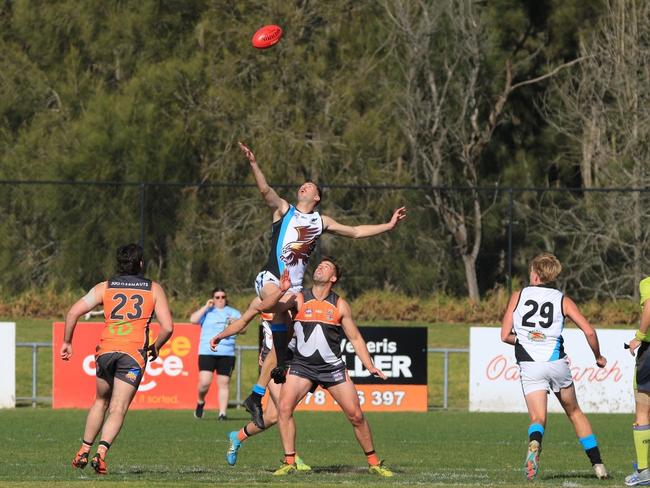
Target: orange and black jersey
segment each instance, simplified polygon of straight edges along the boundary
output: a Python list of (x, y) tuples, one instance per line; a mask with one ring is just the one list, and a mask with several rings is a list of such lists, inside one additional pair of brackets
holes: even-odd
[(318, 366), (322, 371), (338, 369), (344, 364), (341, 358), (341, 343), (344, 336), (341, 325), (341, 314), (337, 306), (339, 297), (336, 293), (332, 292), (323, 300), (316, 299), (310, 290), (305, 290), (303, 294), (304, 302), (296, 314), (294, 328), (296, 340), (296, 348), (294, 360), (309, 364), (311, 366)]
[(106, 287), (103, 297), (105, 324), (97, 350), (97, 356), (109, 352), (123, 352), (133, 357), (141, 367), (145, 367), (149, 327), (154, 310), (154, 302), (152, 286), (152, 281), (140, 276), (126, 275), (112, 278), (106, 282)]

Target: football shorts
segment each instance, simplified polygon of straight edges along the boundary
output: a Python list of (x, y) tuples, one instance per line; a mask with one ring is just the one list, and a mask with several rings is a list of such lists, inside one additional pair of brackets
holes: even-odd
[(523, 361), (519, 363), (521, 384), (524, 395), (541, 390), (551, 391), (557, 393), (560, 389), (570, 387), (573, 383), (567, 357), (554, 361), (541, 362), (529, 361)]
[(211, 355), (199, 355), (198, 361), (199, 371), (207, 371), (211, 372), (216, 371), (218, 375), (231, 376), (235, 365), (235, 356)]
[(637, 354), (635, 366), (635, 389), (638, 391), (646, 392), (650, 393), (650, 343), (646, 342), (641, 342), (641, 344), (637, 351)]
[[(279, 278), (269, 271), (263, 269), (257, 276), (255, 280), (255, 290), (258, 297), (260, 296), (262, 288), (267, 284), (271, 283), (275, 284), (279, 289), (280, 285), (280, 281)], [(297, 293), (302, 291), (302, 285), (294, 285), (287, 291)]]
[[(137, 389), (141, 381), (144, 374), (144, 368), (141, 368), (137, 361), (131, 355), (121, 352), (107, 352), (96, 357), (96, 376), (105, 380), (112, 385), (115, 378), (132, 385)], [(146, 364), (146, 355), (145, 357), (145, 366)]]
[(294, 358), (290, 364), (288, 374), (301, 377), (312, 381), (313, 386), (310, 391), (313, 392), (319, 385), (325, 389), (345, 382), (348, 378), (347, 371), (345, 364), (334, 370), (329, 370), (323, 371), (296, 358)]

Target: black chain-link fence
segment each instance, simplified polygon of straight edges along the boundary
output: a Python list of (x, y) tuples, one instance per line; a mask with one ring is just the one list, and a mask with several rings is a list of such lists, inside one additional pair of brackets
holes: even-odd
[[(345, 277), (340, 286), (353, 297), (369, 289), (387, 289), (422, 296), (441, 291), (460, 296), (467, 294), (467, 271), (461, 255), (472, 250), (480, 214), (480, 247), (475, 261), (479, 291), (483, 293), (497, 286), (511, 286), (512, 280), (526, 281), (528, 260), (541, 251), (555, 252), (564, 264), (561, 283), (580, 299), (634, 297), (635, 283), (648, 269), (649, 234), (645, 223), (650, 208), (647, 189), (620, 188), (598, 189), (524, 188), (435, 188), (419, 186), (365, 186), (325, 185), (320, 212), (348, 225), (388, 222), (395, 208), (406, 205), (409, 217), (393, 232), (358, 241), (325, 234), (319, 244), (317, 255), (333, 255), (343, 266)], [(10, 295), (41, 286), (70, 289), (87, 288), (113, 271), (115, 249), (126, 242), (140, 242), (145, 248), (147, 275), (164, 283), (171, 292), (185, 296), (223, 282), (236, 291), (251, 291), (254, 277), (267, 259), (270, 243), (271, 216), (255, 186), (223, 183), (195, 184), (46, 181), (0, 181), (0, 291)], [(272, 185), (283, 198), (293, 203), (297, 185)]]

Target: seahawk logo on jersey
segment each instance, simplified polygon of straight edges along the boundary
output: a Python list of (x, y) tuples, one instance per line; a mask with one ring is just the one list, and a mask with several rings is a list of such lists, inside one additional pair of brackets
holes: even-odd
[(546, 340), (546, 336), (543, 332), (537, 331), (533, 331), (528, 333), (528, 337), (531, 341), (540, 342)]
[(297, 231), (298, 235), (296, 240), (285, 245), (282, 250), (281, 259), (288, 266), (296, 266), (300, 261), (306, 263), (315, 246), (320, 230), (316, 227), (302, 226), (298, 226), (294, 228)]

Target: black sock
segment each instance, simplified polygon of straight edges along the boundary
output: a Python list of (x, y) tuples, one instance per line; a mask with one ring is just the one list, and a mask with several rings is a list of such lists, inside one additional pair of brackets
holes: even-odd
[(277, 366), (281, 368), (285, 367), (286, 360), (287, 342), (288, 335), (287, 334), (286, 328), (282, 331), (273, 331), (272, 334), (273, 344), (273, 348), (275, 352), (277, 361)]
[(598, 464), (602, 464), (602, 461), (599, 449), (596, 445), (595, 447), (588, 449), (585, 451), (590, 460), (592, 465)]
[(543, 435), (542, 432), (537, 431), (533, 431), (529, 436), (529, 442), (533, 441), (537, 441), (540, 445), (541, 447)]

